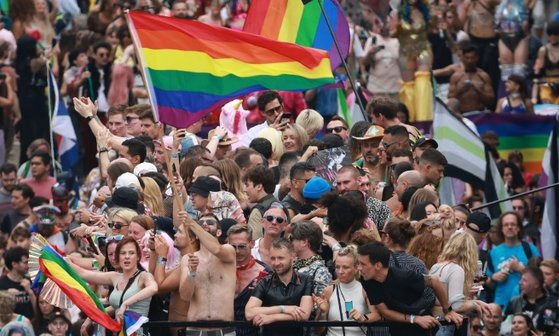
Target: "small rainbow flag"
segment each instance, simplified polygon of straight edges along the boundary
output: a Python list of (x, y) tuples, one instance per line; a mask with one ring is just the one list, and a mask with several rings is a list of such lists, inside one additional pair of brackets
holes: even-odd
[(72, 267), (50, 246), (43, 246), (39, 260), (39, 268), (43, 275), (55, 282), (60, 288), (77, 307), (92, 320), (98, 323), (110, 331), (117, 332), (121, 330), (122, 324), (114, 320), (107, 314), (103, 305), (87, 283), (79, 277)]
[(467, 117), (475, 123), (479, 133), (482, 134), (489, 130), (495, 131), (499, 138), (499, 143), (498, 150), (501, 158), (507, 159), (509, 153), (515, 150), (519, 150), (523, 155), (524, 159), (524, 167), (527, 172), (536, 173), (541, 173), (543, 156), (548, 144), (548, 139), (554, 124), (554, 117), (549, 116), (485, 113), (483, 114)]
[(337, 51), (332, 37), (327, 26), (325, 18), (317, 1), (322, 1), (325, 11), (341, 49), (343, 57), (346, 58), (349, 52), (350, 40), (349, 26), (342, 9), (336, 0), (314, 0), (310, 1), (292, 0), (260, 0), (252, 2), (243, 28), (244, 31), (267, 37), (276, 40), (294, 43), (304, 46), (328, 51), (333, 70), (341, 64), (341, 59)]
[(186, 127), (227, 102), (251, 92), (268, 89), (293, 91), (304, 90), (334, 83), (327, 52), (320, 50), (306, 48), (290, 43), (276, 41), (256, 35), (208, 25), (197, 21), (166, 17), (135, 11), (131, 11), (127, 17), (135, 45), (139, 51), (138, 55), (142, 65), (150, 98), (161, 122), (177, 127)]
[(125, 311), (123, 315), (123, 326), (118, 336), (130, 336), (135, 335), (135, 333), (144, 323), (148, 322), (148, 318), (139, 314), (139, 313), (132, 311)]

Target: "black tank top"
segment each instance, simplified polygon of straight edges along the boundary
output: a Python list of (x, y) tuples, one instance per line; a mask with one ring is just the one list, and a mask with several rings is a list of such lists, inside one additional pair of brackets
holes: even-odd
[(549, 57), (549, 51), (547, 47), (545, 49), (545, 59), (543, 69), (546, 71), (559, 70), (559, 60), (555, 62), (551, 61), (551, 60)]

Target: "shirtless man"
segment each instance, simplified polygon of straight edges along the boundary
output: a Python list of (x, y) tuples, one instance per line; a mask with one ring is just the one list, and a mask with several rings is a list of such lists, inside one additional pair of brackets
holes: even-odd
[[(159, 287), (158, 294), (162, 295), (170, 292), (169, 312), (168, 321), (187, 321), (187, 313), (189, 309), (189, 301), (181, 300), (179, 292), (181, 269), (178, 267), (168, 272), (164, 271), (169, 248), (162, 235), (155, 235), (155, 249), (151, 252), (150, 259), (150, 268)], [(176, 247), (182, 256), (187, 255), (190, 250), (195, 251), (199, 250), (199, 241), (193, 232), (189, 232), (188, 239), (186, 234), (188, 229), (185, 225), (179, 225), (177, 229), (174, 242)], [(178, 333), (178, 328), (171, 328), (172, 335), (176, 336)]]
[[(187, 315), (187, 321), (200, 321), (217, 320), (230, 321), (234, 320), (234, 309), (233, 305), (236, 285), (236, 260), (235, 249), (229, 244), (221, 245), (217, 239), (221, 234), (219, 223), (216, 217), (212, 214), (203, 214), (197, 223), (188, 217), (185, 221), (186, 225), (200, 240), (200, 250), (194, 253), (190, 253), (182, 257), (180, 269), (181, 270), (179, 291), (181, 299), (191, 302)], [(187, 328), (186, 335), (206, 336), (209, 332), (223, 336), (235, 336), (235, 328), (226, 328), (214, 330)], [(182, 210), (180, 217), (184, 218), (189, 215)]]
[(471, 43), (477, 47), (479, 51), (479, 62), (478, 66), (490, 75), (492, 88), (497, 88), (500, 78), (500, 74), (498, 58), (498, 37), (494, 23), (495, 11), (501, 0), (465, 0), (460, 8), (458, 15), (459, 20), (470, 39)]
[(456, 72), (451, 76), (448, 99), (456, 98), (460, 103), (460, 113), (475, 111), (482, 111), (490, 107), (494, 103), (495, 95), (491, 83), (491, 79), (488, 74), (477, 66), (479, 55), (476, 46), (469, 44), (462, 49), (463, 56), (462, 61), (464, 65), (464, 71)]
[[(245, 307), (259, 281), (271, 272), (263, 263), (257, 260), (251, 255), (250, 251), (254, 243), (252, 239), (252, 231), (250, 227), (245, 225), (237, 224), (228, 229), (227, 236), (227, 242), (236, 249), (237, 275), (237, 281), (234, 304), (235, 310), (235, 320), (240, 321), (246, 320), (245, 313)], [(236, 328), (237, 335), (242, 335), (247, 336), (252, 335), (256, 336), (259, 330), (255, 328)]]

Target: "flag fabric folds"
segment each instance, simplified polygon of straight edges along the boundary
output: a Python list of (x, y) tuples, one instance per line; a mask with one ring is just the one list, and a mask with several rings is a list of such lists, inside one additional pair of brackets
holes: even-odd
[(305, 90), (333, 83), (333, 78), (327, 53), (321, 50), (306, 48), (290, 43), (275, 41), (256, 35), (208, 25), (196, 21), (165, 17), (141, 12), (132, 11), (128, 14), (129, 24), (146, 80), (151, 101), (161, 122), (177, 127), (186, 127), (227, 102), (251, 92), (268, 89), (292, 91)]
[(136, 312), (132, 311), (125, 311), (123, 315), (123, 326), (118, 336), (131, 336), (145, 323), (149, 320), (147, 317), (143, 316)]
[(107, 314), (103, 305), (87, 283), (81, 279), (68, 263), (50, 246), (44, 246), (39, 259), (39, 268), (42, 273), (57, 284), (63, 292), (84, 314), (110, 331), (117, 332), (121, 331), (121, 323), (114, 320)]
[[(557, 241), (559, 225), (557, 214), (557, 210), (559, 207), (559, 191), (558, 187), (553, 187), (546, 190), (546, 197), (541, 229), (541, 246), (544, 259), (559, 259), (559, 254), (557, 248)], [(559, 132), (557, 119), (553, 124), (552, 130), (549, 138), (547, 150), (545, 152), (542, 164), (543, 174), (542, 180), (546, 181), (544, 185), (550, 185), (558, 182), (559, 166)]]
[[(435, 140), (439, 143), (438, 150), (447, 158), (448, 164), (444, 172), (445, 176), (454, 177), (484, 191), (485, 201), (489, 202), (508, 197), (504, 184), (495, 162), (479, 137), (458, 117), (452, 114), (440, 99), (436, 98), (434, 105), (433, 130)], [(511, 209), (510, 202), (503, 202), (489, 208), (490, 218), (497, 218), (501, 213)]]
[(79, 151), (76, 134), (64, 100), (60, 97), (58, 88), (54, 76), (51, 71), (50, 76), (50, 81), (53, 94), (53, 100), (54, 104), (51, 125), (52, 132), (56, 134), (57, 151), (60, 163), (63, 171), (71, 171), (72, 169), (78, 161), (79, 155)]
[(327, 26), (325, 18), (317, 1), (322, 1), (329, 22), (333, 29), (344, 58), (348, 55), (350, 44), (350, 37), (349, 26), (342, 9), (336, 0), (312, 0), (305, 4), (300, 0), (260, 0), (252, 2), (243, 28), (244, 31), (267, 37), (275, 40), (295, 43), (300, 45), (328, 51), (333, 70), (341, 64), (341, 59), (337, 51), (332, 37)]

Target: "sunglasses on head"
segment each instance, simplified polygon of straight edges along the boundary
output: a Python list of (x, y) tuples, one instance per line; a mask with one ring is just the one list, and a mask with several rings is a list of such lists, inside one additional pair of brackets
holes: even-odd
[(208, 225), (213, 225), (213, 226), (217, 225), (217, 221), (216, 221), (213, 219), (208, 219), (204, 220), (200, 220), (199, 219), (198, 224), (202, 226), (206, 225), (210, 226)]
[(114, 229), (112, 228), (119, 230), (124, 227), (130, 226), (128, 224), (124, 224), (118, 223), (110, 222), (107, 224), (109, 228)]
[(124, 235), (117, 235), (113, 236), (110, 236), (106, 238), (106, 242), (107, 244), (114, 241), (118, 242), (122, 240), (124, 237)]
[(266, 215), (268, 216), (264, 216), (264, 219), (269, 222), (274, 222), (274, 221), (278, 224), (283, 224), (288, 221), (286, 219), (282, 217), (278, 217), (271, 215)]
[(338, 127), (328, 128), (326, 129), (326, 133), (334, 133), (332, 132), (339, 133), (343, 131), (343, 130), (347, 130), (347, 128), (342, 126), (336, 126)]

